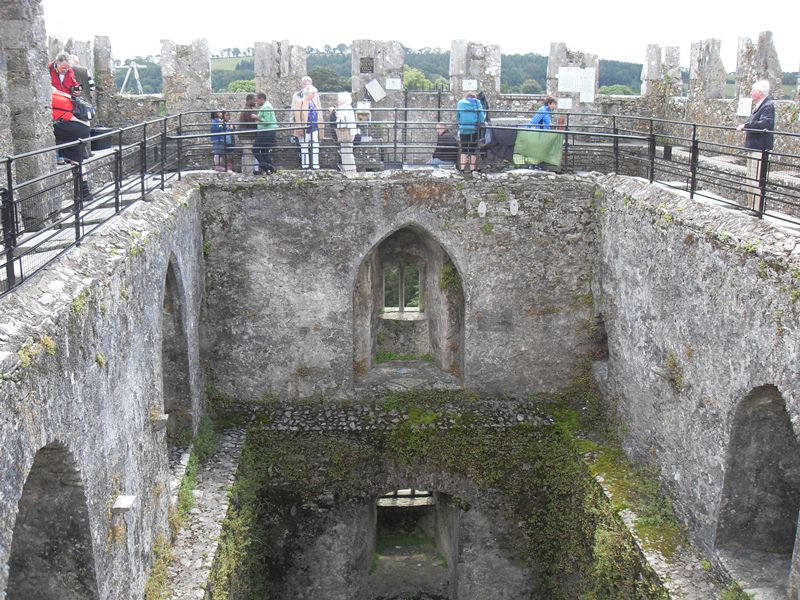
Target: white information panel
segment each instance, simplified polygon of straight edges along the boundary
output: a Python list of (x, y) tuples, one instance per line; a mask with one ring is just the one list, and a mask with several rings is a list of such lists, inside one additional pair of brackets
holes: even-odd
[(748, 117), (751, 113), (753, 100), (749, 97), (744, 98), (739, 98), (737, 109), (737, 116)]
[(402, 78), (386, 78), (385, 83), (385, 90), (402, 90)]
[[(592, 68), (568, 67), (560, 67), (558, 73), (558, 92), (575, 92), (587, 97), (591, 96), (593, 102), (595, 89), (596, 69)], [(581, 101), (585, 101), (582, 96)]]
[(565, 98), (557, 98), (557, 110), (571, 110), (573, 107), (573, 103), (572, 98), (563, 97)]
[(478, 83), (477, 80), (471, 79), (463, 79), (462, 82), (462, 91), (477, 91), (478, 87)]
[(377, 79), (371, 79), (365, 86), (370, 95), (375, 102), (379, 102), (386, 97), (386, 93), (380, 84)]

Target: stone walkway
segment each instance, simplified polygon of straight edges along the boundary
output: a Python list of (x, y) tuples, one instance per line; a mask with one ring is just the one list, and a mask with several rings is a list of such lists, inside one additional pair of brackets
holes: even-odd
[[(228, 491), (233, 483), (245, 436), (243, 430), (228, 430), (222, 434), (217, 450), (199, 470), (197, 476), (197, 484), (194, 494), (195, 504), (179, 533), (173, 547), (173, 559), (168, 570), (169, 600), (198, 600), (205, 597), (205, 588), (218, 545), (218, 539), (229, 504)], [(184, 472), (188, 456), (186, 451), (175, 465)]]

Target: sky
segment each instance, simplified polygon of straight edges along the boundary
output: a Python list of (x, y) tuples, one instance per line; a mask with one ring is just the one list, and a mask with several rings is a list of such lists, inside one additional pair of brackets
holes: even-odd
[(800, 66), (800, 35), (796, 32), (800, 16), (800, 1), (788, 0), (758, 2), (738, 0), (666, 0), (662, 2), (621, 0), (573, 0), (560, 6), (558, 2), (477, 2), (473, 0), (441, 1), (422, 0), (339, 2), (275, 0), (255, 4), (173, 0), (138, 0), (134, 3), (99, 0), (83, 0), (79, 11), (63, 11), (63, 0), (43, 0), (47, 33), (60, 39), (92, 40), (95, 35), (109, 36), (115, 60), (160, 54), (160, 40), (169, 39), (181, 45), (203, 37), (214, 55), (222, 48), (251, 48), (256, 41), (288, 40), (293, 44), (321, 49), (326, 44), (334, 46), (357, 39), (394, 40), (416, 50), (424, 47), (449, 49), (453, 38), (499, 45), (503, 54), (532, 53), (548, 55), (551, 42), (565, 42), (570, 50), (599, 54), (599, 58), (643, 63), (647, 45), (680, 46), (682, 66), (689, 67), (690, 43), (711, 38), (721, 39), (723, 64), (728, 72), (735, 71), (738, 37), (750, 37), (755, 43), (761, 31), (772, 31), (782, 70), (795, 72)]

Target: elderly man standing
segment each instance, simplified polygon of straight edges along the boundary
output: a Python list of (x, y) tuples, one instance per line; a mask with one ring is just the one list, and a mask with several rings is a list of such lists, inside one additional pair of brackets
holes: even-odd
[[(292, 110), (291, 117), (293, 123), (300, 124), (304, 124), (306, 120), (304, 117), (302, 107), (304, 98), (303, 91), (307, 86), (311, 86), (313, 82), (311, 77), (306, 75), (301, 78), (301, 89), (292, 95), (291, 110)], [(294, 130), (293, 134), (299, 141), (303, 139), (304, 133), (304, 129), (301, 125), (298, 129)]]
[(761, 174), (761, 162), (763, 151), (772, 149), (774, 142), (775, 111), (773, 102), (769, 96), (770, 90), (770, 85), (768, 81), (762, 80), (753, 84), (751, 94), (753, 104), (750, 116), (746, 122), (737, 127), (738, 131), (746, 130), (745, 147), (750, 151), (747, 166), (747, 176), (749, 185), (755, 188), (755, 193), (748, 193), (752, 209), (759, 209), (760, 195), (759, 183)]
[(54, 61), (48, 65), (51, 78), (51, 86), (61, 92), (69, 94), (72, 87), (80, 85), (75, 76), (75, 74), (69, 63), (69, 56), (63, 53), (58, 55)]

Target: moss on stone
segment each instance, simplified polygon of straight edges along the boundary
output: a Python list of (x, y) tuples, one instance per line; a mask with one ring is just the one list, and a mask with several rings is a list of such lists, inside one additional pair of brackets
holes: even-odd
[[(275, 431), (257, 424), (248, 431), (236, 481), (231, 490), (231, 507), (225, 522), (210, 583), (211, 598), (264, 597), (269, 591), (270, 566), (282, 561), (270, 553), (287, 528), (276, 525), (276, 506), (282, 502), (295, 506), (314, 505), (323, 496), (333, 496), (339, 504), (364, 501), (383, 491), (386, 471), (391, 468), (417, 472), (440, 472), (475, 485), (485, 494), (499, 497), (506, 520), (519, 524), (510, 541), (512, 551), (539, 574), (542, 596), (555, 599), (573, 597), (577, 590), (584, 598), (667, 598), (656, 577), (643, 562), (633, 541), (579, 456), (587, 447), (575, 439), (574, 432), (584, 425), (585, 413), (561, 403), (556, 421), (524, 422), (505, 428), (492, 427), (472, 406), (476, 398), (466, 391), (422, 391), (391, 394), (375, 401), (375, 408), (402, 415), (395, 427), (385, 431), (345, 434)], [(586, 380), (576, 375), (570, 400), (584, 403), (579, 390)]]

